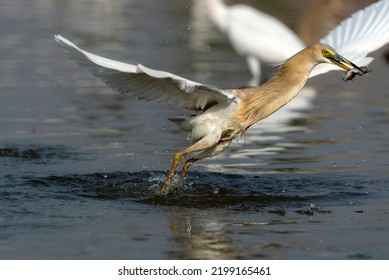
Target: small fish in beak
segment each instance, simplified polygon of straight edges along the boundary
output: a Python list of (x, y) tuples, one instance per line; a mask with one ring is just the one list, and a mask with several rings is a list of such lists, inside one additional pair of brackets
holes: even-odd
[(353, 68), (347, 71), (345, 71), (345, 73), (343, 77), (343, 81), (346, 82), (353, 80), (356, 75), (360, 75), (361, 76), (372, 71), (372, 69), (367, 67), (368, 66), (361, 66), (363, 67)]

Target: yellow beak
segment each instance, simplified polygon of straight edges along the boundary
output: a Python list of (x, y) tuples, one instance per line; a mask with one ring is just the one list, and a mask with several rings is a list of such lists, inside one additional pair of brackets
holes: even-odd
[(340, 55), (336, 53), (335, 54), (327, 57), (331, 62), (348, 71), (352, 69), (356, 69), (356, 70), (360, 71), (360, 74), (364, 74), (363, 73), (362, 69), (347, 59)]

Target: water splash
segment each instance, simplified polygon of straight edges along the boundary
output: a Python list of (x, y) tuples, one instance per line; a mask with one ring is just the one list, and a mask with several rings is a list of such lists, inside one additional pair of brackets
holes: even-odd
[(194, 172), (189, 175), (186, 182), (182, 188), (175, 189), (168, 194), (161, 194), (157, 192), (167, 176), (164, 172), (144, 170), (145, 171), (129, 173), (124, 172), (106, 173), (78, 174), (63, 176), (33, 177), (29, 176), (20, 178), (8, 177), (8, 181), (18, 185), (22, 184), (26, 188), (46, 188), (53, 192), (66, 193), (84, 198), (95, 199), (113, 199), (130, 200), (134, 202), (158, 205), (163, 205), (200, 208), (219, 207), (235, 210), (251, 210), (259, 211), (265, 208), (272, 211), (276, 209), (284, 209), (292, 205), (301, 208), (300, 214), (311, 215), (315, 213), (325, 213), (318, 204), (329, 201), (354, 201), (360, 196), (365, 196), (369, 194), (368, 189), (369, 182), (358, 180), (344, 180), (337, 177), (330, 178), (311, 175), (287, 174), (245, 175), (204, 172), (200, 173)]

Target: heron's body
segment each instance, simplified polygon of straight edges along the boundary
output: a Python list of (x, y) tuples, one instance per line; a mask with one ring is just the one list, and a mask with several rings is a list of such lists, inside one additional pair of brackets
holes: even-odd
[[(349, 77), (366, 73), (355, 64), (341, 56), (330, 46), (322, 43), (318, 43), (304, 49), (288, 59), (279, 69), (278, 73), (262, 86), (248, 87), (223, 90), (211, 85), (198, 83), (173, 74), (148, 68), (140, 64), (136, 65), (124, 63), (106, 58), (84, 51), (68, 40), (57, 34), (55, 39), (71, 56), (77, 62), (84, 67), (89, 68), (94, 75), (101, 78), (104, 82), (116, 90), (141, 99), (163, 103), (168, 106), (196, 111), (197, 115), (186, 119), (174, 119), (182, 128), (191, 132), (192, 145), (186, 149), (175, 154), (165, 183), (161, 189), (162, 193), (170, 189), (177, 166), (184, 157), (188, 156), (180, 173), (180, 179), (184, 180), (186, 172), (193, 162), (208, 157), (214, 156), (224, 151), (235, 138), (240, 136), (255, 123), (267, 117), (282, 107), (295, 97), (305, 84), (313, 69), (318, 65), (329, 64), (353, 74)], [(338, 29), (332, 42), (345, 52), (355, 57), (358, 64), (366, 65), (373, 60), (365, 55), (389, 42), (389, 37), (387, 33), (389, 20), (389, 0), (385, 0), (366, 8), (367, 12), (360, 13), (358, 17), (349, 19), (344, 25), (346, 30)], [(343, 45), (339, 41), (343, 42), (342, 35), (347, 35), (368, 33), (369, 38), (374, 38), (373, 43), (359, 47), (359, 42), (350, 41)], [(371, 27), (363, 27), (364, 21), (368, 21)], [(356, 30), (351, 29), (354, 20)], [(359, 37), (360, 42), (364, 40)]]
[[(239, 136), (255, 123), (267, 117), (279, 109), (291, 100), (298, 94), (305, 84), (313, 67), (321, 62), (318, 58), (307, 60), (306, 54), (315, 49), (325, 48), (325, 45), (319, 44), (310, 47), (292, 57), (284, 64), (280, 67), (279, 71), (274, 77), (264, 84), (260, 86), (256, 86), (224, 90), (235, 98), (213, 106), (201, 114), (190, 118), (182, 124), (184, 130), (191, 129), (191, 141), (196, 142), (201, 139), (208, 136), (213, 135), (214, 139), (219, 139), (219, 141), (230, 141)], [(302, 59), (306, 63), (300, 63)]]

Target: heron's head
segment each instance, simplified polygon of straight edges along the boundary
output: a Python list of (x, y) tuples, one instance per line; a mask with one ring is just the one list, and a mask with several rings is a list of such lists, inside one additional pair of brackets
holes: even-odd
[(318, 48), (317, 51), (320, 51), (320, 57), (319, 61), (327, 63), (334, 64), (348, 71), (352, 69), (355, 69), (359, 71), (364, 72), (358, 66), (353, 63), (336, 52), (331, 46), (324, 44), (318, 44)]

